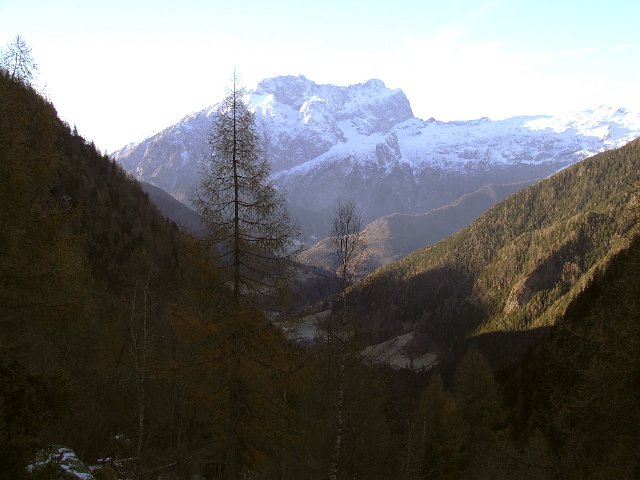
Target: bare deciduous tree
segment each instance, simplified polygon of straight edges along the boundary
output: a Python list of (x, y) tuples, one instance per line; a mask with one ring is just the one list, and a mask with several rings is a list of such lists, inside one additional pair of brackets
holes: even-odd
[(334, 243), (334, 253), (337, 265), (336, 271), (341, 281), (338, 294), (341, 301), (337, 335), (332, 335), (339, 343), (339, 357), (338, 388), (336, 406), (336, 427), (332, 458), (329, 474), (329, 480), (337, 480), (339, 473), (339, 468), (343, 447), (343, 435), (345, 411), (345, 377), (348, 360), (349, 349), (346, 344), (350, 335), (341, 328), (346, 322), (346, 290), (353, 282), (365, 258), (366, 244), (361, 227), (361, 217), (353, 201), (340, 201), (335, 211), (331, 236)]
[(31, 48), (20, 35), (16, 35), (12, 43), (8, 44), (5, 50), (1, 52), (0, 61), (0, 66), (9, 74), (12, 79), (21, 81), (30, 85), (34, 77), (38, 70), (38, 66), (31, 55)]
[(331, 234), (334, 244), (334, 254), (336, 258), (337, 267), (336, 272), (341, 280), (341, 288), (340, 293), (343, 297), (346, 290), (353, 282), (360, 268), (365, 260), (366, 244), (363, 233), (361, 230), (361, 216), (357, 209), (356, 204), (352, 201), (340, 201), (336, 209), (333, 221), (333, 226)]

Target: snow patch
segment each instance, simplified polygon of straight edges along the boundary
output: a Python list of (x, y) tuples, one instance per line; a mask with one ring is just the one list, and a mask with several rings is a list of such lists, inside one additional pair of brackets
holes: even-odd
[(64, 474), (70, 478), (74, 478), (80, 480), (95, 480), (88, 467), (81, 461), (73, 450), (63, 446), (48, 446), (37, 451), (34, 461), (26, 467), (29, 473), (36, 473), (48, 466), (50, 466)]

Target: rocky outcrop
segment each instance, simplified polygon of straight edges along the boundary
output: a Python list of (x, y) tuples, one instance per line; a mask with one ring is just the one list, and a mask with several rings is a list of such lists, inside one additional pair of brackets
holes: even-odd
[(582, 255), (587, 249), (585, 243), (585, 236), (581, 231), (574, 234), (557, 249), (550, 253), (546, 257), (539, 259), (532, 271), (513, 286), (506, 301), (504, 309), (505, 313), (509, 313), (520, 308), (532, 299), (535, 294), (541, 291), (560, 287), (563, 293), (572, 285), (573, 281), (581, 273)]

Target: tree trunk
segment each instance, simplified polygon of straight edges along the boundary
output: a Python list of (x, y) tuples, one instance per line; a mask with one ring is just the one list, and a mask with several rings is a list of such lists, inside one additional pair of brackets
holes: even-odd
[(132, 343), (131, 348), (134, 361), (136, 392), (137, 426), (136, 459), (137, 464), (136, 471), (136, 477), (140, 478), (142, 474), (142, 461), (141, 456), (144, 434), (145, 406), (145, 391), (146, 367), (148, 352), (148, 317), (147, 313), (148, 291), (151, 273), (149, 272), (143, 291), (143, 296), (142, 336), (141, 340), (136, 332), (135, 321), (137, 290), (137, 283), (132, 306), (132, 310), (130, 320), (130, 332)]
[[(233, 335), (232, 342), (232, 353), (229, 383), (229, 410), (227, 440), (227, 455), (225, 469), (225, 480), (237, 480), (238, 476), (237, 470), (238, 464), (238, 448), (237, 450), (238, 436), (239, 406), (239, 379), (238, 381), (239, 369), (238, 334), (236, 330)], [(237, 317), (233, 329), (237, 328)]]
[(230, 356), (231, 362), (229, 373), (229, 410), (227, 440), (227, 455), (225, 469), (225, 480), (237, 480), (237, 454), (239, 407), (239, 359), (238, 330), (240, 303), (240, 220), (239, 212), (240, 206), (240, 199), (238, 171), (238, 145), (236, 117), (236, 86), (234, 77), (232, 114), (233, 126), (232, 158), (234, 197), (234, 218), (233, 275), (234, 321), (232, 327), (233, 331)]
[(340, 459), (342, 451), (343, 435), (344, 394), (344, 382), (345, 368), (343, 347), (341, 347), (340, 357), (339, 380), (339, 385), (336, 420), (336, 432), (331, 465), (329, 473), (329, 480), (337, 480), (339, 469)]

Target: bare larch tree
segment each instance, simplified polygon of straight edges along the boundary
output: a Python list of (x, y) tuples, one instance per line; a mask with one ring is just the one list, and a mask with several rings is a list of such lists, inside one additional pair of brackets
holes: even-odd
[(9, 75), (14, 80), (19, 80), (27, 84), (31, 84), (38, 67), (31, 54), (31, 48), (20, 35), (16, 35), (15, 39), (0, 54), (0, 65)]
[(239, 435), (242, 413), (241, 405), (248, 389), (245, 376), (248, 369), (242, 367), (256, 343), (255, 333), (249, 320), (254, 315), (247, 305), (269, 308), (274, 305), (273, 300), (285, 291), (293, 273), (293, 258), (297, 253), (297, 227), (290, 219), (283, 196), (277, 191), (270, 175), (270, 165), (265, 155), (262, 138), (254, 115), (245, 99), (246, 91), (239, 86), (238, 77), (235, 73), (227, 96), (220, 104), (214, 116), (212, 129), (209, 139), (210, 153), (205, 160), (201, 173), (201, 182), (194, 205), (209, 228), (209, 238), (222, 279), (232, 290), (233, 305), (223, 328), (228, 399), (228, 411), (226, 441), (225, 479), (235, 480), (241, 476), (244, 463)]
[(209, 141), (211, 149), (201, 172), (201, 181), (194, 204), (198, 212), (204, 219), (210, 230), (210, 239), (219, 258), (217, 265), (225, 272), (223, 278), (231, 283), (235, 300), (238, 305), (241, 297), (255, 298), (256, 294), (272, 293), (287, 284), (290, 279), (292, 259), (296, 252), (297, 228), (288, 215), (284, 198), (276, 189), (270, 176), (270, 165), (264, 153), (262, 138), (253, 113), (244, 98), (247, 92), (238, 85), (238, 76), (234, 75), (229, 94), (220, 104), (215, 115)]

